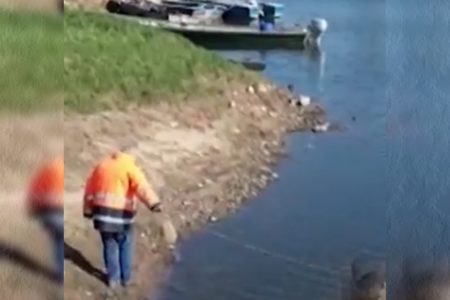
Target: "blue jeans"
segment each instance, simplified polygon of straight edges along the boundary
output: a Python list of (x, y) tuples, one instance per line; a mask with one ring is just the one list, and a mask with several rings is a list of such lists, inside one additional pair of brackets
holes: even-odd
[(107, 273), (107, 277), (108, 283), (118, 282), (120, 280), (123, 285), (125, 285), (129, 282), (131, 275), (131, 261), (132, 229), (120, 232), (104, 232), (100, 231), (100, 233), (103, 245), (103, 257)]
[(56, 277), (59, 282), (63, 282), (64, 278), (64, 233), (63, 214), (50, 214), (41, 216), (41, 219), (43, 226), (47, 232), (52, 242), (52, 246), (53, 252), (54, 262), (56, 269)]

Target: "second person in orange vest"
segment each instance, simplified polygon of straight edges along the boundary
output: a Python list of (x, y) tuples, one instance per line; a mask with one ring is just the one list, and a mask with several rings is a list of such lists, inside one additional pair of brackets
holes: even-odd
[(44, 228), (48, 233), (53, 243), (53, 249), (56, 268), (56, 277), (59, 282), (63, 282), (64, 274), (64, 210), (63, 206), (64, 184), (64, 159), (62, 155), (43, 164), (34, 175), (28, 188), (27, 201), (27, 209), (30, 216), (41, 222)]
[(129, 283), (131, 277), (132, 227), (136, 213), (137, 200), (141, 201), (151, 212), (157, 213), (162, 211), (160, 199), (150, 186), (142, 170), (136, 165), (135, 160), (129, 153), (122, 151), (114, 154), (99, 162), (95, 167), (87, 180), (85, 188), (83, 212), (84, 216), (93, 220), (94, 228), (99, 231), (103, 245), (103, 257), (107, 273), (107, 283), (112, 288), (116, 288), (120, 282), (125, 288)]

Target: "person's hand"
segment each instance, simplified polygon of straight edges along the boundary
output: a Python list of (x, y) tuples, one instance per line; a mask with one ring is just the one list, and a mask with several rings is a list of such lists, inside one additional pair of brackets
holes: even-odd
[(92, 214), (84, 213), (83, 212), (83, 217), (87, 219), (92, 219)]
[(161, 213), (162, 211), (162, 205), (159, 201), (159, 203), (157, 203), (149, 208), (151, 212), (156, 213)]

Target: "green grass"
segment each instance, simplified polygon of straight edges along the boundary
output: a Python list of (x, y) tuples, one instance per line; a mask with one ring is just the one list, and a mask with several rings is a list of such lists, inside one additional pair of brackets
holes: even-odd
[(39, 109), (46, 109), (63, 110), (62, 96), (64, 91), (64, 83), (62, 62), (64, 50), (63, 23), (60, 18), (33, 13), (13, 12), (0, 11), (0, 111), (17, 111), (21, 112), (32, 111)]
[(217, 81), (239, 76), (246, 77), (246, 73), (239, 67), (233, 65), (212, 52), (200, 49), (181, 37), (161, 30), (141, 26), (128, 21), (115, 19), (110, 16), (92, 13), (70, 11), (65, 14), (65, 47), (64, 68), (65, 90), (65, 109), (81, 112), (89, 112), (114, 106), (126, 105), (132, 102), (149, 104), (161, 101), (169, 101), (184, 98), (179, 96), (193, 95), (210, 92)]

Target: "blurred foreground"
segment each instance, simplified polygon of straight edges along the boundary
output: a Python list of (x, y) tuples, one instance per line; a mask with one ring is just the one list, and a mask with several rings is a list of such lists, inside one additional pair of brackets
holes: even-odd
[(50, 155), (49, 150), (58, 144), (61, 148), (63, 141), (63, 78), (62, 68), (63, 46), (63, 30), (62, 21), (48, 13), (56, 10), (57, 1), (51, 0), (30, 1), (18, 0), (0, 0), (0, 24), (2, 28), (0, 54), (2, 58), (2, 68), (0, 72), (0, 203), (0, 221), (2, 225), (0, 231), (0, 292), (3, 299), (59, 299), (63, 289), (55, 283), (52, 277), (52, 259), (47, 235), (36, 222), (30, 220), (25, 209), (25, 196), (30, 177), (40, 163)]

